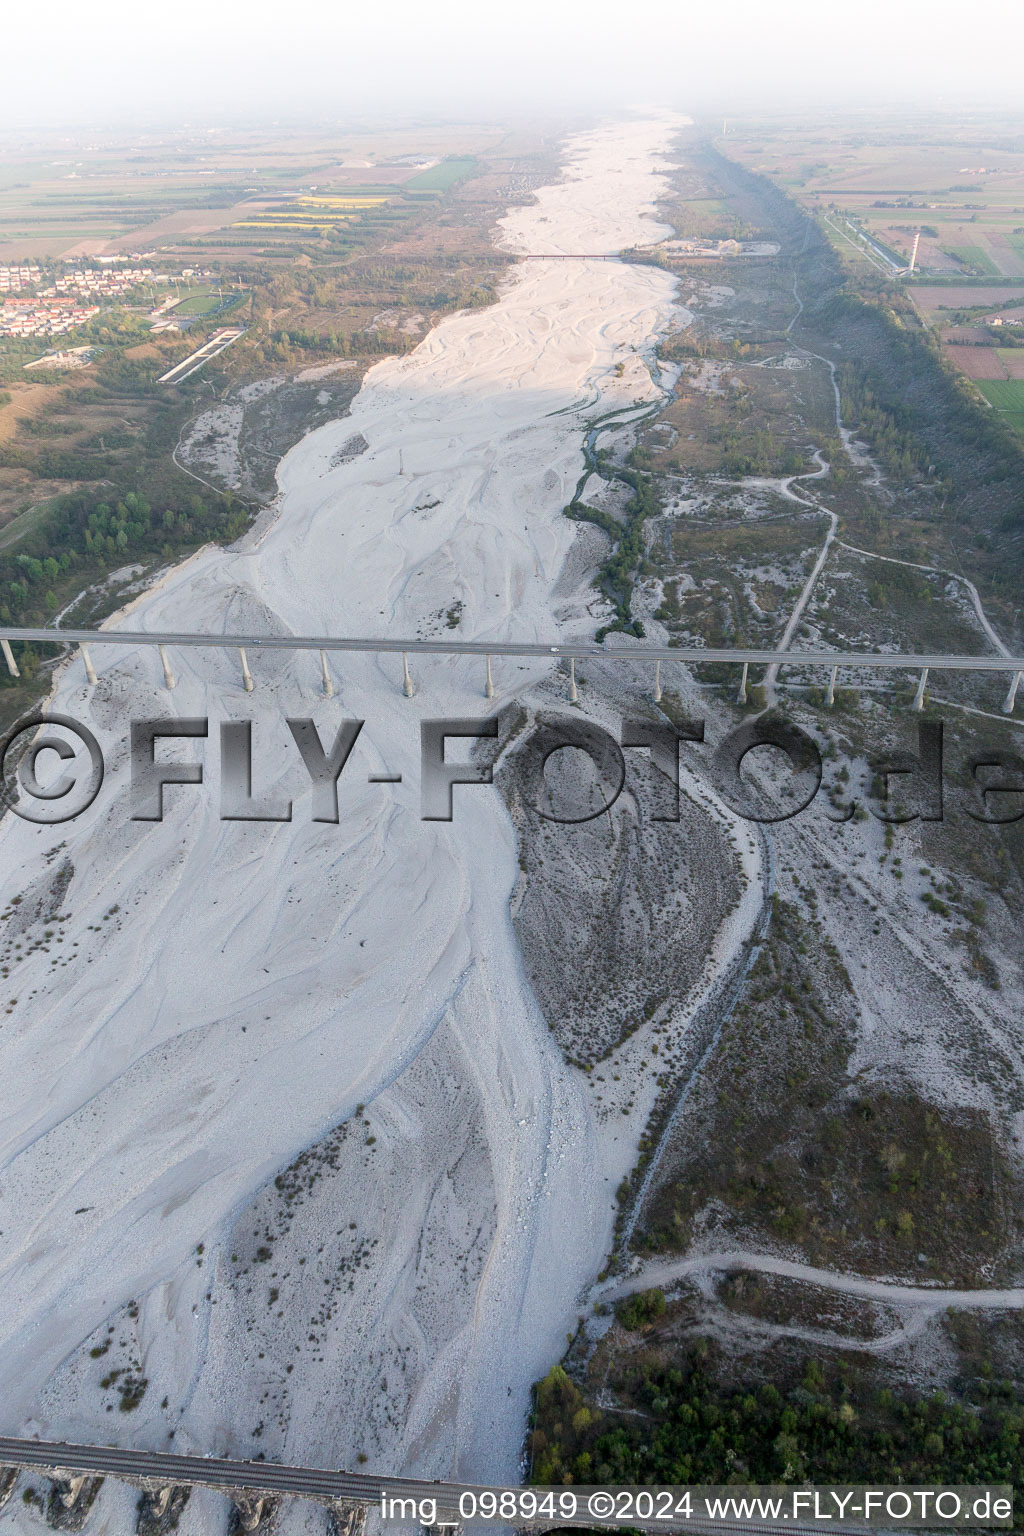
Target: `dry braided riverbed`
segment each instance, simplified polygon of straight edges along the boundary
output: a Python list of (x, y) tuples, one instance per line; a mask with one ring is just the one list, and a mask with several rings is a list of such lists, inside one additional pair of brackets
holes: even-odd
[[(495, 791), (462, 791), (452, 824), (422, 823), (418, 814), (419, 719), (483, 714), (516, 696), (551, 703), (551, 663), (500, 665), (494, 706), (483, 699), (478, 666), (433, 658), (419, 665), (415, 699), (403, 698), (395, 659), (347, 658), (326, 701), (307, 657), (259, 656), (256, 692), (245, 695), (229, 658), (197, 652), (179, 656), (170, 700), (148, 655), (104, 647), (94, 690), (73, 663), (57, 677), (52, 704), (87, 722), (108, 747), (109, 778), (92, 810), (56, 833), (7, 818), (0, 835), (0, 863), (8, 896), (18, 892), (27, 952), (0, 1042), (5, 1092), (0, 1190), (3, 1249), (0, 1369), (9, 1432), (165, 1446), (311, 1462), (491, 1479), (516, 1478), (530, 1385), (556, 1357), (611, 1243), (615, 1189), (630, 1167), (656, 1092), (646, 1025), (623, 1047), (603, 1096), (564, 1058), (526, 978), (508, 907), (518, 876), (515, 828)], [(497, 305), (446, 319), (414, 352), (371, 369), (347, 417), (307, 436), (282, 462), (278, 517), (229, 551), (207, 550), (170, 574), (123, 618), (130, 628), (444, 634), (455, 606), (464, 639), (590, 636), (587, 561), (565, 564), (580, 534), (561, 514), (581, 474), (584, 425), (616, 408), (658, 399), (649, 364), (658, 334), (681, 319), (670, 274), (620, 263), (536, 261), (516, 267)], [(614, 250), (663, 237), (650, 215), (676, 118), (616, 123), (569, 141), (564, 180), (502, 220), (501, 243), (519, 253)], [(127, 718), (172, 712), (271, 722), (259, 788), (295, 799), (291, 822), (220, 823), (214, 796), (172, 791), (162, 824), (129, 821), (123, 749)], [(337, 826), (312, 825), (290, 743), (272, 723), (311, 713), (327, 738), (343, 715), (367, 720)], [(736, 957), (761, 908), (757, 844), (709, 794), (692, 785), (700, 811), (744, 873), (727, 919), (685, 970), (697, 998)], [(224, 1512), (197, 1494), (180, 1520), (183, 1534), (211, 1530)], [(93, 1519), (125, 1520), (124, 1493), (105, 1488)], [(403, 774), (401, 786), (366, 785), (367, 773)], [(301, 1529), (306, 1513), (285, 1509), (281, 1529)], [(672, 1025), (685, 1032), (685, 998)]]

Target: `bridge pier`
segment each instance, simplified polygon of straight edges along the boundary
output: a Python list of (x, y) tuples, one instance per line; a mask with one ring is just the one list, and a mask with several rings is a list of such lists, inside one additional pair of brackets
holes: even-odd
[(0, 640), (0, 646), (10, 674), (14, 677), (20, 677), (20, 672), (14, 657), (10, 643), (8, 639), (4, 638)]
[(57, 1529), (77, 1531), (81, 1529), (105, 1479), (63, 1468), (55, 1468), (52, 1475), (53, 1483), (48, 1503), (47, 1516), (50, 1524)]
[(832, 670), (825, 700), (826, 706), (830, 708), (834, 707), (835, 701), (835, 691), (838, 668), (836, 665)]
[(495, 691), (493, 682), (491, 656), (487, 655), (485, 659), (486, 663), (485, 697), (492, 700)]
[(12, 1496), (19, 1473), (17, 1468), (0, 1468), (0, 1510), (2, 1510)]
[(569, 684), (569, 699), (571, 703), (578, 703), (578, 693), (575, 674), (575, 657), (570, 657)]
[(244, 688), (247, 693), (254, 691), (254, 684), (249, 667), (245, 648), (240, 647), (239, 652)]
[(1012, 714), (1014, 710), (1017, 693), (1021, 680), (1023, 674), (1019, 671), (1014, 674), (1005, 700), (1002, 706), (1003, 713), (1008, 714)]
[(165, 685), (168, 690), (173, 690), (177, 684), (171, 668), (166, 648), (162, 643), (158, 647), (162, 666)]
[(913, 702), (912, 708), (920, 713), (923, 709), (929, 670), (926, 666), (922, 670), (916, 693)]
[(174, 1530), (193, 1490), (189, 1485), (162, 1484), (145, 1481), (141, 1483), (143, 1495), (139, 1502), (136, 1528), (137, 1536), (161, 1536), (161, 1532)]
[(337, 1501), (329, 1505), (331, 1536), (362, 1536), (365, 1528), (367, 1511), (365, 1505), (355, 1504), (345, 1501)]
[(409, 668), (407, 653), (402, 652), (403, 670), (403, 690), (406, 697), (412, 697), (415, 691)]
[(62, 1506), (66, 1509), (72, 1509), (77, 1502), (89, 1480), (85, 1475), (73, 1475), (64, 1482), (55, 1482), (55, 1487)]
[(334, 691), (333, 682), (329, 671), (326, 652), (321, 649), (320, 654), (322, 674), (322, 686), (324, 695), (329, 698), (333, 697)]
[(97, 682), (97, 675), (87, 646), (83, 643), (80, 648), (88, 683), (95, 686)]
[(233, 1505), (232, 1529), (253, 1533), (263, 1527), (268, 1528), (278, 1509), (280, 1501), (262, 1494), (248, 1493), (242, 1490), (235, 1489), (228, 1491)]
[(653, 694), (653, 701), (657, 703), (661, 702), (662, 698), (661, 677), (661, 660), (657, 659), (655, 666), (655, 678)]
[(745, 705), (748, 701), (747, 688), (749, 667), (749, 663), (744, 662), (742, 666), (741, 678), (737, 695), (736, 702), (741, 705)]

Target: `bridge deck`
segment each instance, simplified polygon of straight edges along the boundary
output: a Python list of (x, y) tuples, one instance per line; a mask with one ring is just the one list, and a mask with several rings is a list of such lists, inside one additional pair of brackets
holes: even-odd
[(135, 646), (171, 646), (341, 652), (483, 656), (594, 658), (615, 662), (677, 661), (689, 665), (714, 663), (919, 670), (994, 671), (1013, 673), (1024, 669), (1024, 656), (927, 654), (887, 652), (840, 652), (825, 650), (778, 650), (634, 645), (611, 647), (592, 641), (545, 643), (483, 641), (421, 640), (406, 638), (239, 634), (200, 634), (183, 632), (29, 628), (0, 628), (0, 639), (10, 642)]
[[(458, 1499), (465, 1492), (478, 1494), (500, 1488), (501, 1484), (479, 1485), (341, 1472), (328, 1469), (289, 1466), (274, 1463), (0, 1437), (0, 1467), (39, 1470), (51, 1476), (66, 1474), (122, 1478), (139, 1486), (197, 1486), (260, 1497), (300, 1496), (326, 1504), (379, 1506), (382, 1496), (437, 1500), (437, 1524), (462, 1525)], [(817, 1527), (797, 1521), (709, 1521), (693, 1518), (678, 1523), (701, 1536), (737, 1536), (741, 1533), (785, 1533), (789, 1536), (808, 1536)], [(592, 1527), (603, 1523), (583, 1511), (577, 1519), (562, 1518), (525, 1522), (517, 1518), (516, 1525)], [(653, 1531), (672, 1529), (672, 1522), (632, 1519), (630, 1527)], [(843, 1524), (847, 1536), (866, 1536), (866, 1528)]]

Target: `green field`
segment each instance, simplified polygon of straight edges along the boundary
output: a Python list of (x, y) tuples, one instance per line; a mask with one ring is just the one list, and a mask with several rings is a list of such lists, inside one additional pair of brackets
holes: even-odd
[(186, 317), (203, 315), (213, 313), (222, 305), (222, 298), (212, 290), (203, 290), (189, 296), (176, 306), (172, 312), (176, 316)]
[(949, 254), (984, 275), (1000, 276), (1000, 270), (983, 248), (976, 246), (967, 247), (951, 247), (947, 248)]
[(725, 215), (727, 211), (725, 202), (718, 198), (695, 197), (678, 199), (680, 206), (688, 209), (696, 215), (705, 215), (711, 218), (718, 218)]
[(414, 176), (402, 185), (402, 190), (443, 192), (448, 190), (454, 183), (468, 175), (476, 164), (475, 157), (454, 157), (443, 160), (436, 165)]
[(1024, 435), (1024, 380), (981, 380), (975, 381), (985, 397), (1000, 414), (1005, 422), (1016, 431)]
[(1015, 412), (1024, 411), (1024, 380), (979, 380), (978, 385), (986, 397), (997, 410)]

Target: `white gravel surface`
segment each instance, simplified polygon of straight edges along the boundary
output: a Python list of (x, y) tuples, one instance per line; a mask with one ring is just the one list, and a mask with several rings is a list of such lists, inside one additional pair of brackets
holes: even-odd
[[(635, 1111), (598, 1124), (584, 1075), (565, 1066), (524, 980), (507, 908), (518, 866), (513, 828), (494, 790), (458, 789), (452, 824), (421, 822), (418, 801), (419, 719), (484, 714), (548, 669), (497, 664), (495, 706), (484, 701), (482, 666), (438, 658), (416, 663), (417, 696), (404, 698), (397, 658), (350, 657), (335, 665), (336, 698), (324, 699), (313, 659), (250, 651), (257, 690), (245, 695), (234, 657), (192, 650), (173, 657), (178, 689), (164, 691), (155, 655), (102, 647), (94, 690), (76, 660), (57, 679), (53, 705), (90, 724), (107, 747), (108, 781), (90, 812), (56, 831), (7, 818), (0, 829), (2, 886), (42, 944), (13, 966), (0, 1040), (4, 1092), (0, 1184), (0, 1369), (6, 1430), (148, 1445), (232, 1451), (438, 1475), (514, 1478), (531, 1382), (557, 1358), (611, 1240), (612, 1192), (632, 1161), (651, 1093), (637, 1091)], [(414, 352), (371, 369), (348, 417), (307, 436), (281, 464), (279, 516), (235, 549), (201, 552), (133, 606), (133, 628), (434, 634), (458, 601), (462, 638), (555, 639), (552, 594), (577, 531), (561, 514), (581, 471), (584, 421), (657, 393), (645, 361), (674, 312), (675, 280), (654, 266), (536, 261), (517, 266), (496, 306), (447, 318)], [(565, 179), (502, 220), (501, 243), (516, 251), (610, 250), (658, 241), (667, 231), (649, 216), (677, 118), (621, 121), (570, 141)], [(129, 821), (125, 739), (129, 717), (208, 715), (212, 738), (161, 751), (207, 762), (205, 786), (169, 790), (163, 824)], [(284, 717), (313, 715), (327, 741), (343, 716), (367, 721), (341, 784), (341, 825), (315, 825)], [(260, 747), (254, 789), (294, 799), (293, 820), (270, 825), (218, 820), (218, 722), (250, 718)], [(337, 1170), (279, 1231), (271, 1180), (292, 1159), (356, 1111), (367, 1117), (337, 1151)], [(113, 1360), (136, 1361), (150, 1386), (130, 1416), (98, 1382)], [(65, 858), (74, 865), (70, 888), (55, 902), (45, 893)], [(340, 445), (357, 432), (369, 449), (332, 469)], [(182, 1534), (208, 1529), (209, 1508), (193, 1500)], [(260, 1222), (274, 1235), (272, 1260), (253, 1257)], [(367, 773), (402, 773), (400, 786), (368, 785)], [(113, 1327), (109, 1354), (89, 1356)]]

